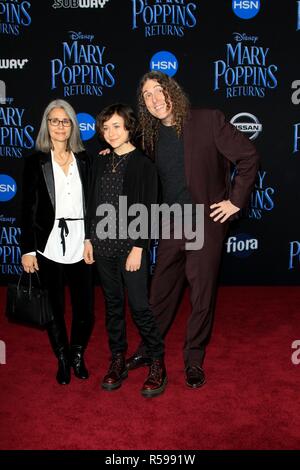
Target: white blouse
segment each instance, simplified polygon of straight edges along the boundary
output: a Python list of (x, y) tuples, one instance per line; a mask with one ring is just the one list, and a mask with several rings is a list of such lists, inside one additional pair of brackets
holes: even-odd
[[(51, 155), (53, 168), (55, 187), (55, 220), (54, 225), (48, 239), (45, 249), (41, 254), (51, 260), (60, 263), (67, 264), (76, 263), (83, 259), (84, 242), (83, 197), (83, 191), (76, 160), (72, 152), (72, 161), (69, 166), (67, 176), (60, 166), (54, 161), (54, 154), (51, 150)], [(61, 242), (61, 230), (58, 219), (63, 217), (65, 219), (70, 218), (83, 220), (76, 220), (66, 221), (69, 232), (65, 237), (65, 254), (63, 254), (63, 246)]]

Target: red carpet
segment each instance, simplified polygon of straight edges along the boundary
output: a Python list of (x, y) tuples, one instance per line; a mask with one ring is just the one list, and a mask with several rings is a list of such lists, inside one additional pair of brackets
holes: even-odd
[[(146, 369), (133, 371), (120, 389), (111, 393), (100, 390), (99, 383), (107, 368), (109, 357), (103, 319), (103, 300), (98, 288), (97, 320), (86, 357), (91, 374), (89, 381), (83, 382), (73, 377), (70, 386), (60, 386), (55, 382), (56, 361), (50, 350), (46, 333), (26, 327), (9, 324), (1, 311), (0, 326), (0, 339), (6, 343), (6, 364), (0, 365), (0, 449), (160, 449), (300, 449), (300, 367), (291, 362), (291, 343), (300, 338), (300, 289), (296, 287), (223, 287), (219, 292), (214, 333), (207, 352), (205, 365), (207, 384), (200, 390), (190, 390), (185, 387), (181, 352), (186, 318), (189, 308), (187, 294), (166, 342), (169, 384), (164, 394), (154, 399), (145, 399), (140, 395), (139, 390), (147, 373)], [(129, 320), (128, 334), (131, 353), (138, 341), (137, 333)], [(4, 306), (5, 288), (0, 288), (0, 305)]]

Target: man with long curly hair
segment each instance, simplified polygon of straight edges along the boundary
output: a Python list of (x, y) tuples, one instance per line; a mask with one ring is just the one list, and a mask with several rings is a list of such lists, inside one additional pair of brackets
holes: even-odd
[[(138, 90), (138, 108), (143, 148), (155, 161), (161, 181), (163, 202), (169, 205), (178, 204), (182, 207), (189, 203), (194, 209), (198, 203), (204, 205), (204, 244), (202, 249), (190, 250), (186, 249), (186, 240), (184, 236), (180, 238), (160, 239), (156, 266), (151, 287), (150, 304), (161, 332), (165, 336), (173, 321), (185, 281), (186, 279), (190, 287), (191, 312), (188, 319), (185, 342), (183, 351), (186, 385), (191, 388), (200, 388), (205, 382), (205, 375), (202, 365), (212, 328), (217, 287), (217, 279), (223, 243), (228, 226), (228, 221), (246, 205), (253, 187), (258, 167), (258, 156), (255, 148), (251, 142), (231, 124), (226, 122), (223, 114), (220, 110), (191, 109), (185, 93), (174, 79), (160, 72), (149, 72), (142, 77)], [(148, 364), (146, 347), (141, 344), (135, 354), (127, 360), (127, 369), (133, 369)], [(229, 167), (232, 162), (236, 168), (236, 175), (232, 183)]]

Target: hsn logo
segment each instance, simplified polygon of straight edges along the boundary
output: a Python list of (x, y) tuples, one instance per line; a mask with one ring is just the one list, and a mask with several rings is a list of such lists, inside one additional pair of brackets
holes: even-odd
[(3, 202), (11, 200), (16, 194), (17, 192), (17, 186), (15, 180), (11, 177), (7, 175), (3, 174), (0, 174), (0, 201), (4, 201)]
[(250, 19), (257, 15), (260, 9), (260, 0), (251, 1), (249, 0), (233, 0), (232, 3), (232, 8), (235, 14), (239, 17), (243, 19)]
[(178, 69), (178, 61), (176, 57), (171, 53), (167, 51), (161, 51), (156, 53), (155, 53), (151, 59), (150, 64), (150, 70), (153, 71), (160, 71), (170, 76), (171, 76), (175, 75)]
[(77, 115), (77, 119), (79, 124), (80, 132), (81, 139), (84, 141), (91, 139), (94, 135), (96, 131), (95, 120), (90, 114), (86, 113), (78, 113)]

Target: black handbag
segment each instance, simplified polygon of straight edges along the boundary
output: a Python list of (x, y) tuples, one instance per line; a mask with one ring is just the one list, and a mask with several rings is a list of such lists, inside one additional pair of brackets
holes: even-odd
[[(53, 313), (49, 303), (47, 290), (41, 288), (40, 280), (37, 271), (34, 275), (29, 273), (27, 285), (21, 282), (24, 272), (22, 273), (17, 284), (8, 285), (7, 291), (6, 314), (9, 320), (19, 322), (36, 326), (43, 327), (48, 323), (53, 320)], [(32, 276), (37, 275), (38, 285), (36, 286), (32, 285)]]

